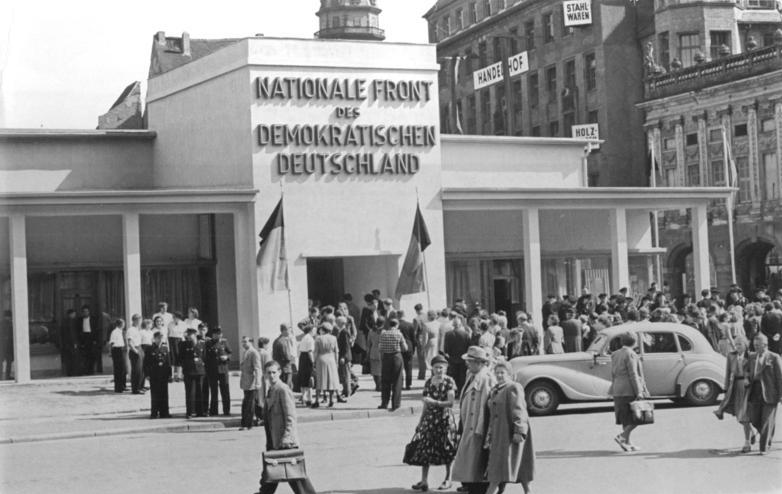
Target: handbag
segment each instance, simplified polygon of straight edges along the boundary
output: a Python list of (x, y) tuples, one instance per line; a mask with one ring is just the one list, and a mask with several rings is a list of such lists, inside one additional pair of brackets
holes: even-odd
[(284, 450), (275, 450), (263, 452), (262, 457), (263, 466), (261, 482), (266, 483), (284, 482), (291, 480), (301, 480), (307, 478), (306, 467), (304, 453), (301, 449), (288, 449)]
[(652, 402), (644, 400), (636, 400), (629, 404), (631, 415), (631, 420), (634, 425), (639, 425), (654, 424), (654, 405)]
[(403, 462), (408, 465), (419, 466), (420, 464), (416, 457), (418, 452), (418, 448), (421, 438), (420, 434), (417, 430), (416, 432), (411, 440), (405, 447)]

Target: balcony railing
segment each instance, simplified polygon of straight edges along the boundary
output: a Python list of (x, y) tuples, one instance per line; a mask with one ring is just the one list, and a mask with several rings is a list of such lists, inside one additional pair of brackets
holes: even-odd
[(326, 39), (337, 39), (341, 38), (356, 39), (385, 40), (385, 30), (374, 27), (364, 26), (341, 26), (339, 27), (335, 27), (322, 29), (315, 34), (316, 37)]
[(732, 55), (721, 58), (664, 74), (651, 76), (646, 79), (645, 90), (645, 99), (656, 99), (738, 80), (782, 69), (782, 46), (774, 45), (739, 54)]
[(776, 10), (776, 0), (737, 0), (736, 5), (740, 8), (751, 10)]

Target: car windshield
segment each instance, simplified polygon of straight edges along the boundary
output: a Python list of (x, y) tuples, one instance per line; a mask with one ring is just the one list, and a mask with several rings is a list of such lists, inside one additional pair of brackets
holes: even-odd
[(597, 336), (587, 350), (588, 354), (589, 352), (596, 353), (600, 353), (605, 344), (607, 337), (604, 333), (600, 332)]

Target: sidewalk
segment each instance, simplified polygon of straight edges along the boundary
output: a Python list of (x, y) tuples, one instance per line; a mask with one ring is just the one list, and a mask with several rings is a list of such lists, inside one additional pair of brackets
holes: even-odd
[[(103, 376), (38, 381), (23, 385), (0, 385), (0, 444), (150, 432), (181, 432), (239, 427), (243, 392), (239, 387), (239, 372), (231, 372), (231, 416), (221, 416), (185, 419), (184, 387), (182, 383), (169, 383), (169, 400), (172, 419), (149, 420), (150, 400), (149, 394), (114, 393), (111, 377)], [(323, 405), (319, 409), (297, 408), (299, 423), (379, 417), (388, 417), (392, 412), (376, 409), (380, 402), (380, 393), (375, 391), (371, 376), (359, 376), (360, 390), (345, 403), (335, 403), (333, 409)], [(423, 381), (414, 380), (412, 391), (403, 391), (402, 407), (392, 415), (407, 416), (420, 414)]]

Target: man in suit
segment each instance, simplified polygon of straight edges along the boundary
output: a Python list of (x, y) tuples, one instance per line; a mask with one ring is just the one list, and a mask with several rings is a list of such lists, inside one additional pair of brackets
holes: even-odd
[(571, 308), (565, 312), (566, 317), (560, 325), (563, 329), (565, 344), (565, 351), (569, 353), (572, 352), (580, 352), (582, 349), (582, 326), (580, 320), (575, 317), (575, 311)]
[(71, 308), (67, 310), (65, 318), (61, 325), (60, 334), (61, 371), (64, 376), (76, 376), (78, 347), (79, 342), (76, 324), (77, 316), (76, 310)]
[(403, 310), (400, 309), (395, 312), (399, 320), (399, 329), (403, 336), (408, 350), (402, 353), (404, 374), (405, 374), (405, 389), (410, 391), (412, 384), (413, 376), (412, 363), (416, 345), (415, 329), (412, 322), (405, 319), (405, 314)]
[[(264, 374), (269, 384), (267, 395), (264, 406), (266, 442), (266, 451), (293, 449), (299, 448), (299, 443), (296, 425), (296, 417), (294, 396), (291, 390), (280, 378), (280, 365), (274, 361), (269, 361), (264, 368)], [(287, 481), (295, 494), (315, 494), (315, 489), (308, 477), (304, 479)], [(267, 482), (262, 476), (260, 484), (260, 494), (274, 494), (278, 486), (278, 482)]]
[(203, 380), (205, 376), (204, 353), (204, 342), (197, 339), (197, 330), (193, 328), (187, 328), (185, 339), (179, 343), (179, 356), (184, 377), (184, 382), (186, 398), (186, 417), (190, 419), (193, 415), (200, 417), (206, 416), (206, 410), (203, 409)]
[(242, 404), (242, 416), (239, 430), (251, 429), (254, 423), (253, 417), (257, 394), (262, 382), (262, 370), (260, 362), (260, 355), (253, 347), (250, 338), (246, 336), (242, 338), (242, 345), (244, 352), (240, 362), (240, 387), (244, 393)]
[(292, 349), (296, 348), (295, 342), (290, 335), (290, 327), (285, 323), (280, 324), (280, 335), (274, 341), (272, 345), (272, 359), (279, 363), (281, 370), (281, 378), (289, 387), (292, 386), (293, 368), (296, 356)]
[(78, 329), (80, 348), (82, 355), (83, 369), (85, 374), (90, 375), (94, 374), (97, 368), (98, 373), (102, 371), (102, 364), (101, 360), (102, 356), (101, 349), (104, 328), (100, 314), (92, 314), (90, 306), (84, 305), (81, 309), (81, 317), (77, 318)]
[(773, 352), (779, 355), (782, 348), (782, 304), (778, 301), (765, 305), (765, 313), (762, 317), (760, 331), (768, 338), (768, 349)]
[(227, 341), (222, 336), (222, 329), (218, 326), (212, 329), (211, 338), (206, 342), (205, 349), (205, 367), (209, 390), (210, 399), (209, 414), (215, 417), (218, 413), (218, 387), (222, 402), (223, 415), (230, 416), (230, 399), (228, 365), (231, 353), (232, 353)]
[(466, 354), (470, 346), (470, 334), (463, 325), (461, 317), (454, 318), (454, 329), (445, 334), (444, 351), (449, 362), (447, 374), (454, 379), (456, 386), (456, 396), (459, 397), (465, 382), (467, 370), (467, 365), (462, 355)]
[(169, 418), (168, 380), (172, 375), (168, 347), (162, 344), (163, 340), (162, 332), (156, 331), (153, 336), (153, 342), (149, 351), (145, 353), (145, 364), (147, 367), (150, 383), (151, 414), (150, 418)]
[(768, 350), (768, 338), (763, 334), (757, 334), (754, 340), (754, 347), (756, 351), (751, 353), (748, 360), (749, 374), (749, 382), (748, 413), (750, 421), (760, 434), (760, 454), (764, 455), (772, 443), (775, 429), (777, 407), (782, 399), (782, 357)]

